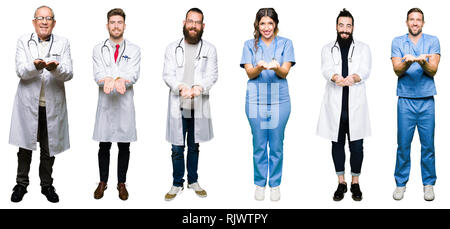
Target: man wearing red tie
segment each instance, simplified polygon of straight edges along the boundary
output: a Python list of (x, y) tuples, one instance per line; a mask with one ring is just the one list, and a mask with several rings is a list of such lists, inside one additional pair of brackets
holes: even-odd
[(128, 192), (125, 185), (130, 153), (130, 142), (137, 141), (136, 132), (135, 113), (133, 97), (133, 84), (138, 80), (140, 71), (140, 48), (122, 37), (126, 27), (124, 10), (115, 8), (109, 11), (107, 15), (107, 26), (110, 36), (109, 38), (95, 46), (93, 52), (93, 61), (94, 79), (98, 86), (99, 94), (95, 125), (94, 129), (93, 140), (100, 142), (98, 155), (100, 178), (100, 182), (94, 193), (94, 198), (98, 199), (102, 198), (107, 187), (109, 172), (110, 150), (113, 142), (116, 142), (119, 150), (117, 169), (119, 198), (123, 200), (128, 200)]

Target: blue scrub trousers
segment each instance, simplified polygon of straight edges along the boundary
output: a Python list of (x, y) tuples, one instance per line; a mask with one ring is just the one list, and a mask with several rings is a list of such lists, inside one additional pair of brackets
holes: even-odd
[(269, 187), (275, 187), (280, 186), (282, 174), (283, 150), (283, 144), (285, 128), (290, 114), (291, 108), (290, 101), (284, 103), (268, 105), (252, 104), (246, 103), (246, 114), (252, 130), (253, 140), (253, 152), (254, 174), (254, 184), (262, 187), (266, 187), (268, 175), (269, 177)]
[(398, 102), (398, 145), (395, 172), (394, 176), (398, 187), (402, 187), (405, 186), (409, 179), (410, 169), (410, 154), (411, 144), (415, 130), (416, 125), (417, 126), (421, 144), (421, 168), (423, 185), (434, 185), (436, 180), (435, 161), (434, 136), (435, 126), (435, 105), (433, 97), (421, 98), (407, 98), (399, 97)]

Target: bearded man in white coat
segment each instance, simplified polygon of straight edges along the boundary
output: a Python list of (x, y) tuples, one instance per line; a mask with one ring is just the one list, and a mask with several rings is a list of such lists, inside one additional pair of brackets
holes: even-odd
[(332, 155), (336, 173), (338, 177), (338, 187), (334, 194), (333, 199), (338, 202), (343, 199), (344, 195), (347, 191), (347, 184), (344, 177), (345, 169), (345, 147), (346, 136), (349, 142), (352, 182), (351, 186), (352, 198), (356, 201), (362, 200), (362, 194), (359, 184), (359, 179), (363, 158), (363, 139), (371, 134), (368, 108), (366, 96), (365, 81), (368, 79), (371, 68), (371, 54), (368, 45), (353, 39), (354, 19), (350, 12), (343, 8), (336, 20), (337, 39), (323, 47), (322, 52), (322, 73), (326, 80), (326, 87), (320, 114), (317, 130), (317, 134), (332, 141)]
[(118, 182), (117, 187), (120, 200), (127, 200), (129, 195), (125, 185), (130, 155), (130, 143), (137, 140), (134, 102), (133, 99), (134, 94), (133, 87), (140, 75), (140, 61), (141, 57), (140, 50), (138, 46), (123, 38), (124, 31), (126, 27), (125, 20), (126, 15), (122, 9), (116, 8), (111, 10), (107, 14), (107, 27), (110, 37), (104, 41), (95, 46), (93, 52), (93, 61), (94, 79), (98, 86), (99, 95), (93, 139), (100, 142), (98, 156), (99, 165), (100, 181), (94, 193), (94, 198), (98, 199), (102, 198), (107, 187), (109, 173), (110, 149), (113, 142), (117, 142), (119, 150), (117, 172)]
[(199, 197), (206, 197), (208, 193), (198, 184), (198, 173), (197, 173), (199, 153), (199, 143), (208, 141), (213, 138), (212, 121), (211, 123), (209, 100), (209, 92), (211, 88), (216, 82), (218, 77), (217, 56), (215, 47), (207, 41), (202, 40), (202, 35), (205, 24), (203, 12), (197, 8), (192, 8), (187, 12), (186, 17), (183, 23), (183, 31), (184, 37), (170, 44), (166, 49), (163, 76), (164, 81), (170, 89), (167, 119), (167, 127), (166, 140), (172, 144), (173, 184), (170, 191), (165, 196), (165, 200), (169, 201), (175, 198), (183, 189), (185, 169), (184, 151), (185, 147), (185, 138), (187, 141), (187, 170), (188, 188), (193, 189)]
[(17, 42), (16, 58), (16, 73), (20, 79), (13, 107), (9, 143), (19, 147), (18, 157), (17, 184), (14, 188), (11, 198), (11, 202), (20, 202), (27, 191), (29, 183), (29, 173), (32, 155), (32, 150), (36, 150), (36, 142), (40, 142), (40, 159), (39, 174), (41, 181), (41, 193), (46, 196), (47, 200), (54, 203), (58, 202), (59, 198), (53, 186), (52, 174), (55, 155), (69, 149), (68, 119), (65, 95), (65, 82), (73, 78), (71, 54), (68, 40), (51, 33), (56, 23), (55, 16), (52, 9), (47, 6), (42, 6), (36, 9), (33, 21), (35, 32), (23, 35)]

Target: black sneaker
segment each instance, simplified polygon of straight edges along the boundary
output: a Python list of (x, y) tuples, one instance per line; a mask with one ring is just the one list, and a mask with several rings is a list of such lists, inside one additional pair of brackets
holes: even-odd
[(17, 184), (13, 189), (13, 192), (11, 196), (11, 201), (16, 203), (21, 201), (23, 198), (23, 197), (27, 192), (26, 187), (22, 185)]
[(358, 183), (354, 183), (356, 184), (351, 184), (351, 186), (350, 191), (352, 192), (352, 196), (353, 200), (357, 201), (361, 201), (362, 199), (362, 193), (360, 189), (360, 187)]
[(55, 191), (55, 189), (54, 187), (50, 185), (51, 186), (42, 186), (41, 191), (42, 194), (46, 196), (47, 200), (50, 202), (55, 203), (59, 202), (59, 198)]
[(344, 195), (347, 191), (347, 184), (345, 183), (340, 183), (338, 186), (338, 187), (334, 194), (333, 199), (335, 201), (339, 201), (343, 199), (344, 197)]

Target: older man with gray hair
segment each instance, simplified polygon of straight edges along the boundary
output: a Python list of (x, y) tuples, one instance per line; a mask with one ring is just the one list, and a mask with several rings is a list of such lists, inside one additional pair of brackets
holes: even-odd
[(56, 23), (53, 11), (49, 6), (41, 6), (36, 9), (32, 22), (35, 29), (33, 33), (24, 35), (18, 39), (16, 53), (16, 73), (20, 80), (18, 86), (13, 108), (10, 131), (9, 143), (19, 147), (18, 156), (18, 167), (16, 180), (17, 184), (14, 188), (11, 198), (11, 202), (20, 202), (27, 191), (29, 183), (29, 173), (32, 155), (32, 150), (36, 150), (36, 142), (40, 142), (40, 159), (39, 174), (41, 181), (41, 193), (46, 196), (47, 200), (54, 203), (58, 202), (59, 198), (53, 186), (52, 170), (56, 154), (66, 151), (70, 146), (69, 142), (68, 121), (65, 94), (65, 82), (73, 78), (71, 54), (68, 40), (62, 37), (51, 34)]

